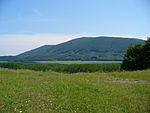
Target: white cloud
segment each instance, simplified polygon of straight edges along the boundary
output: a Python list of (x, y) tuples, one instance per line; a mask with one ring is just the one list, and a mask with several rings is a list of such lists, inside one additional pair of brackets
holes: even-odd
[[(78, 34), (74, 35), (63, 35), (47, 34), (34, 34), (36, 35), (30, 34), (16, 34), (4, 35), (0, 35), (0, 56), (7, 55), (16, 55), (29, 50), (45, 45), (53, 45), (61, 43), (66, 41), (70, 41), (69, 40), (85, 36), (89, 37), (92, 36), (100, 36), (100, 35), (92, 34), (87, 34), (85, 33), (81, 35)], [(123, 37), (129, 37), (133, 38), (133, 37), (137, 38), (135, 37), (142, 39), (146, 39), (146, 37), (142, 38), (143, 37), (131, 36), (120, 36)], [(109, 35), (102, 35), (103, 36), (111, 36)], [(119, 37), (118, 35), (117, 37)]]
[[(147, 40), (147, 36), (138, 36), (134, 35), (136, 36), (132, 35), (134, 36), (128, 35), (116, 35), (118, 36), (114, 35), (112, 35), (110, 36), (116, 37), (129, 38), (135, 38), (145, 40)], [(109, 36), (109, 35), (108, 34), (108, 36)]]
[(68, 41), (75, 38), (82, 36), (80, 35), (61, 35), (45, 34), (39, 34), (33, 35), (19, 34), (15, 35), (17, 34), (12, 34), (10, 35), (0, 35), (0, 56), (5, 55), (16, 55), (26, 51), (30, 50), (34, 48), (36, 48), (40, 46), (47, 45), (53, 45), (58, 44), (63, 42)]

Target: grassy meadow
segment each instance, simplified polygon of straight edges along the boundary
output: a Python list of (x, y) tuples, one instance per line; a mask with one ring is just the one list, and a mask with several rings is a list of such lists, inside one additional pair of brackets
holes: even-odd
[(22, 70), (16, 70), (0, 68), (0, 113), (150, 113), (150, 70), (139, 71), (127, 72), (103, 72), (81, 73), (70, 74), (64, 73), (60, 73), (51, 71), (47, 71), (43, 72), (44, 71)]
[(83, 63), (77, 64), (79, 63), (71, 64), (72, 63), (68, 64), (52, 63), (44, 63), (28, 62), (2, 62), (4, 63), (0, 63), (0, 67), (2, 68), (15, 69), (27, 69), (39, 71), (46, 71), (51, 70), (57, 72), (70, 73), (87, 72), (107, 72), (120, 71), (120, 69), (121, 63)]

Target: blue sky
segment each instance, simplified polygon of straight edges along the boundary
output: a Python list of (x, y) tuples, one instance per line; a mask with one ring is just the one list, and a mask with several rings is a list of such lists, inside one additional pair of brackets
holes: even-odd
[(150, 21), (150, 0), (0, 0), (0, 55), (15, 55), (25, 51), (42, 45), (49, 44), (55, 44), (69, 40), (75, 38), (82, 36), (100, 36), (104, 35), (113, 36), (137, 37), (141, 38), (146, 39), (146, 36), (150, 35), (150, 29), (149, 31)]

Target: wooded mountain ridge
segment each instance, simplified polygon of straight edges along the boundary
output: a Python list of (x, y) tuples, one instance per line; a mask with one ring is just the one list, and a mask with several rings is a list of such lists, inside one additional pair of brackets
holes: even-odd
[(57, 61), (55, 60), (62, 61), (70, 61), (74, 60), (89, 61), (118, 61), (123, 60), (123, 58), (124, 54), (128, 47), (137, 43), (144, 44), (145, 41), (140, 39), (132, 38), (112, 37), (100, 36), (102, 37), (83, 37), (75, 39), (62, 43), (55, 45), (45, 45), (41, 47), (31, 50), (15, 56), (2, 56), (0, 57), (0, 61)]

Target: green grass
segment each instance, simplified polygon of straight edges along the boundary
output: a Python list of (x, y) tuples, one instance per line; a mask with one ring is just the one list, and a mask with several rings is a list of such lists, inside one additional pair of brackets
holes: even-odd
[(99, 64), (104, 63), (120, 63), (123, 61), (36, 61), (34, 62), (43, 63), (52, 63), (65, 64), (90, 64), (93, 63), (91, 64), (95, 63), (97, 64), (101, 63)]
[(139, 71), (129, 72), (118, 72), (102, 73), (98, 72), (92, 73), (86, 73), (66, 74), (49, 71), (43, 72), (27, 70), (20, 70), (0, 69), (0, 113), (13, 113), (17, 112), (28, 113), (149, 113), (150, 111), (150, 70)]
[(53, 70), (57, 72), (72, 73), (87, 72), (109, 72), (120, 71), (120, 65), (122, 64), (116, 63), (108, 63), (94, 64), (90, 63), (92, 64), (72, 64), (64, 65), (60, 67), (57, 68), (57, 67)]
[(88, 63), (84, 64), (85, 63), (81, 64), (67, 64), (51, 63), (37, 63), (29, 62), (31, 63), (27, 62), (29, 63), (21, 62), (6, 62), (4, 63), (0, 63), (0, 67), (4, 68), (13, 69), (27, 69), (39, 71), (46, 71), (50, 70), (58, 72), (69, 73), (87, 72), (107, 72), (120, 71), (120, 65), (122, 64), (118, 63), (102, 63), (98, 64), (94, 63), (86, 64)]
[(0, 63), (6, 63), (8, 61), (0, 61)]

